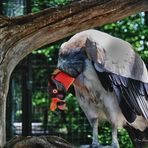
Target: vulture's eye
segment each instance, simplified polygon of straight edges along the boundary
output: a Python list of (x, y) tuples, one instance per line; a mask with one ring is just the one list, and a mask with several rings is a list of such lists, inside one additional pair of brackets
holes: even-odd
[(56, 89), (54, 89), (52, 90), (53, 94), (57, 94), (58, 92), (58, 90)]

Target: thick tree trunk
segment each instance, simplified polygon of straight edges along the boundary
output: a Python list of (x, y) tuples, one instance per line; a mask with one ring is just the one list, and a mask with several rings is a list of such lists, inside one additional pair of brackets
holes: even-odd
[(6, 101), (8, 89), (9, 78), (10, 74), (7, 73), (5, 69), (6, 68), (2, 66), (4, 65), (0, 65), (0, 148), (5, 141), (6, 139), (6, 133), (5, 135), (6, 131), (5, 130), (6, 126), (5, 122), (6, 108)]
[(8, 88), (9, 78), (11, 73), (20, 60), (21, 60), (31, 52), (31, 51), (41, 47), (78, 32), (91, 28), (101, 26), (101, 25), (119, 20), (128, 16), (139, 12), (148, 10), (148, 0), (103, 0), (84, 0), (80, 1), (77, 1), (67, 6), (49, 9), (43, 11), (35, 14), (30, 14), (26, 16), (17, 17), (11, 18), (7, 18), (3, 16), (0, 16), (0, 91), (0, 146), (4, 145), (5, 141), (5, 119), (6, 103), (6, 99)]
[[(0, 141), (1, 145), (2, 145), (5, 141), (6, 139), (5, 129), (6, 127), (5, 121), (6, 107), (5, 109), (6, 105), (6, 94), (5, 94), (2, 92), (0, 92), (0, 96), (1, 100), (0, 103), (0, 139), (1, 143)], [(1, 146), (0, 147), (1, 148)]]

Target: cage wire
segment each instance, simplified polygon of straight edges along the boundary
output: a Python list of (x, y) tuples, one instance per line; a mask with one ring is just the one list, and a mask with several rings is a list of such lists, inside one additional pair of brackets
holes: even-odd
[[(84, 144), (86, 142), (91, 142), (91, 138), (87, 135), (91, 135), (91, 128), (84, 114), (81, 110), (77, 102), (75, 97), (71, 93), (71, 97), (67, 99), (69, 103), (74, 103), (70, 109), (69, 105), (67, 110), (63, 112), (57, 110), (54, 112), (49, 111), (50, 99), (47, 92), (47, 84), (49, 75), (52, 71), (55, 66), (56, 68), (56, 64), (54, 65), (53, 66), (53, 61), (48, 61), (46, 57), (42, 55), (36, 54), (38, 55), (30, 55), (31, 59), (30, 64), (32, 68), (32, 75), (27, 77), (32, 77), (32, 112), (32, 136), (47, 135), (56, 135), (61, 137), (76, 145)], [(11, 87), (13, 91), (9, 92), (11, 97), (10, 96), (9, 101), (11, 98), (14, 105), (11, 114), (13, 118), (11, 126), (11, 130), (13, 131), (11, 136), (18, 135), (22, 135), (22, 110), (21, 106), (23, 105), (22, 102), (22, 88), (23, 75), (21, 75), (23, 67), (24, 67), (23, 62), (21, 62), (14, 71), (12, 75), (11, 81), (13, 82), (10, 87)], [(27, 73), (27, 70), (22, 73)], [(56, 60), (55, 63), (57, 62)]]

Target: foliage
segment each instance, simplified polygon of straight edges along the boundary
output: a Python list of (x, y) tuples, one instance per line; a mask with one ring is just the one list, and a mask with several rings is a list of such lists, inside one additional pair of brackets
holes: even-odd
[(127, 41), (128, 42), (132, 44), (135, 49), (140, 55), (143, 59), (143, 60), (147, 61), (148, 59), (148, 43), (147, 39), (148, 33), (148, 27), (146, 23), (145, 25), (145, 13), (138, 13), (140, 14), (130, 16), (124, 19), (111, 24), (105, 25), (99, 29), (101, 30), (108, 33), (120, 38)]
[[(99, 130), (101, 133), (102, 134), (98, 136), (99, 140), (100, 142), (101, 140), (101, 144), (108, 145), (112, 144), (111, 143), (111, 139), (112, 141), (111, 136), (111, 128), (109, 124), (108, 123), (104, 123), (99, 129)], [(132, 148), (133, 146), (128, 134), (126, 130), (124, 129), (118, 129), (118, 134), (119, 144), (121, 148), (126, 148), (124, 147), (128, 148)]]
[(35, 0), (33, 1), (32, 12), (37, 12), (46, 8), (52, 7), (56, 7), (60, 5), (63, 6), (61, 5), (65, 5), (73, 1), (71, 0)]
[[(57, 62), (57, 60), (56, 58), (58, 57), (58, 53), (60, 46), (63, 42), (67, 41), (67, 37), (66, 39), (61, 39), (63, 40), (57, 41), (57, 42), (43, 47), (39, 49), (32, 52), (32, 54), (37, 54), (47, 56), (45, 57), (49, 60), (47, 61), (52, 61), (53, 60), (55, 62)], [(56, 60), (54, 60), (55, 58)]]
[(46, 97), (43, 97), (44, 95), (46, 93), (40, 90), (39, 91), (35, 91), (33, 94), (33, 106), (43, 106), (43, 107), (47, 105), (48, 101)]

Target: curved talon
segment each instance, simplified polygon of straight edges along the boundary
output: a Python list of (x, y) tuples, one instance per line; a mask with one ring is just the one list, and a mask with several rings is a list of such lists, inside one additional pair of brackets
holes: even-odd
[(114, 146), (108, 145), (104, 146), (97, 144), (93, 144), (89, 145), (81, 145), (80, 148), (116, 148)]
[(90, 148), (102, 148), (102, 146), (98, 143), (92, 143), (90, 146)]
[(90, 148), (90, 145), (81, 145), (80, 148)]

